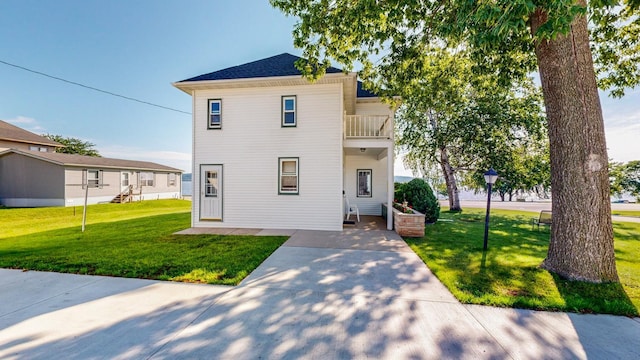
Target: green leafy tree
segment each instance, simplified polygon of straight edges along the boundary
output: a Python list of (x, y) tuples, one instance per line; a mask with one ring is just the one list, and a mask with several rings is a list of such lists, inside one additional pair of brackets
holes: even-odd
[(636, 197), (640, 197), (640, 160), (636, 160), (626, 163), (625, 169), (626, 179), (624, 183), (627, 190)]
[[(498, 173), (499, 177), (492, 189), (500, 196), (502, 201), (508, 200), (512, 201), (513, 196), (519, 193), (523, 195), (540, 189), (545, 190), (549, 188), (550, 184), (550, 172), (548, 148), (548, 142), (540, 140), (534, 141), (525, 141), (516, 146), (512, 147), (511, 152), (503, 155), (502, 160), (492, 159), (487, 159), (483, 160), (483, 168), (493, 167)], [(472, 186), (479, 190), (484, 190), (486, 186), (483, 171), (477, 171), (470, 173)]]
[(101, 157), (98, 151), (94, 148), (96, 144), (86, 141), (82, 141), (81, 139), (70, 137), (64, 137), (60, 135), (47, 134), (43, 136), (66, 146), (63, 148), (58, 148), (55, 152), (70, 154), (74, 154), (97, 157)]
[(609, 162), (609, 169), (610, 189), (610, 193), (614, 196), (621, 197), (626, 190), (625, 182), (626, 178), (625, 169), (624, 163), (620, 162)]
[[(554, 218), (549, 249), (542, 266), (566, 278), (596, 282), (619, 280), (616, 272), (609, 198), (608, 160), (604, 132), (604, 126), (598, 91), (598, 82), (618, 96), (624, 94), (624, 88), (640, 84), (639, 52), (640, 0), (593, 0), (587, 5), (586, 0), (553, 0), (541, 1), (519, 0), (477, 1), (395, 0), (382, 1), (320, 0), (269, 0), (286, 13), (301, 18), (294, 28), (294, 45), (303, 49), (303, 55), (309, 60), (300, 62), (299, 68), (312, 79), (323, 75), (331, 57), (350, 70), (357, 61), (362, 64), (361, 76), (372, 89), (386, 76), (401, 76), (409, 79), (412, 69), (419, 69), (426, 61), (424, 50), (428, 44), (444, 43), (451, 47), (468, 48), (476, 66), (473, 71), (496, 74), (504, 84), (523, 77), (537, 67), (542, 85), (549, 128), (551, 176)], [(587, 17), (589, 13), (591, 22), (598, 79), (594, 66)]]
[(609, 163), (610, 175), (610, 184), (611, 194), (620, 197), (623, 193), (628, 192), (637, 197), (640, 196), (640, 160), (635, 160), (627, 163), (615, 162)]
[(542, 112), (542, 97), (530, 78), (524, 78), (513, 84), (502, 84), (495, 75), (483, 75), (472, 72), (473, 64), (466, 51), (432, 47), (428, 58), (419, 74), (414, 71), (411, 78), (397, 83), (387, 82), (386, 86), (402, 96), (403, 103), (396, 116), (398, 127), (397, 143), (406, 151), (405, 162), (414, 172), (426, 173), (435, 165), (440, 167), (446, 184), (450, 211), (462, 211), (459, 200), (457, 179), (462, 171), (471, 171), (486, 169), (496, 164), (512, 160), (507, 158), (514, 151), (513, 147), (525, 141), (539, 141), (545, 134), (546, 122)]

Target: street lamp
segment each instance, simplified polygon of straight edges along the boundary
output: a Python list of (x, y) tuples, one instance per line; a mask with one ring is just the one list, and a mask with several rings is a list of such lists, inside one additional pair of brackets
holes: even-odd
[(487, 197), (487, 204), (485, 221), (484, 240), (483, 250), (485, 251), (487, 250), (488, 240), (489, 220), (490, 210), (490, 206), (492, 190), (492, 185), (497, 181), (498, 175), (496, 171), (491, 167), (484, 175), (485, 181), (487, 185), (488, 196)]

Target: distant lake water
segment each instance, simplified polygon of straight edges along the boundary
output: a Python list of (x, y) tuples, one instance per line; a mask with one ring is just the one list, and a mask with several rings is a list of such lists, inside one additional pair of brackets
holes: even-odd
[(185, 196), (191, 196), (193, 191), (192, 187), (192, 183), (189, 179), (189, 181), (184, 181), (183, 179), (182, 184), (182, 195)]

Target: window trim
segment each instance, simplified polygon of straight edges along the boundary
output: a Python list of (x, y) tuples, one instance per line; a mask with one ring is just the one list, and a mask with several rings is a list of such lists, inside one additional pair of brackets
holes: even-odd
[[(356, 176), (356, 193), (358, 198), (372, 198), (373, 192), (372, 182), (373, 183), (372, 169), (357, 169)], [(369, 175), (368, 178), (369, 195), (361, 195), (360, 192), (360, 172), (368, 172)]]
[[(140, 171), (139, 174), (139, 181), (138, 183), (141, 188), (143, 186), (148, 187), (155, 187), (156, 181), (156, 179), (155, 172), (151, 171)], [(142, 177), (143, 174), (151, 174), (151, 180), (152, 184), (150, 185), (148, 185), (148, 183), (143, 184), (142, 182), (144, 181), (148, 182), (149, 180), (147, 179), (143, 180)]]
[[(103, 182), (103, 170), (92, 168), (85, 168), (87, 169), (83, 169), (82, 176), (82, 189), (86, 189), (87, 187), (92, 188), (98, 188), (102, 189), (104, 185)], [(95, 178), (89, 179), (89, 172), (94, 172), (97, 174), (97, 178)], [(98, 182), (94, 185), (96, 186), (89, 186), (89, 180)]]
[[(281, 97), (281, 127), (297, 127), (297, 96), (295, 95), (286, 95)], [(286, 124), (285, 121), (285, 117), (286, 113), (293, 113), (294, 117), (294, 122), (291, 124)], [(292, 99), (294, 102), (294, 108), (291, 112), (291, 110), (285, 110), (285, 101)]]
[[(176, 173), (168, 173), (167, 176), (167, 187), (176, 187), (177, 185), (177, 177), (178, 177)], [(173, 182), (172, 184), (171, 177), (173, 174)]]
[[(126, 171), (122, 171), (120, 175), (120, 179), (121, 187), (127, 186), (127, 187), (129, 186), (131, 182), (130, 179), (130, 173)], [(123, 183), (125, 182), (124, 178), (126, 175), (126, 184)]]
[[(218, 129), (222, 129), (222, 99), (208, 99), (207, 116), (207, 129), (212, 129), (216, 130)], [(211, 108), (212, 103), (216, 103), (216, 101), (219, 105), (219, 109), (218, 114), (213, 114)], [(217, 115), (221, 118), (220, 119), (219, 123), (216, 125), (212, 124), (211, 119), (212, 114), (213, 115)]]
[[(299, 195), (300, 180), (299, 161), (299, 157), (278, 157), (278, 195)], [(296, 167), (296, 188), (295, 192), (293, 191), (283, 191), (282, 189), (283, 163), (286, 161), (295, 161)]]
[(215, 174), (216, 183), (216, 187), (212, 186), (210, 187), (216, 191), (214, 192), (209, 193), (207, 184), (204, 185), (204, 194), (205, 198), (218, 198), (220, 184), (219, 177), (219, 171), (217, 170), (205, 170), (205, 177), (208, 181), (209, 178), (206, 176), (210, 173)]

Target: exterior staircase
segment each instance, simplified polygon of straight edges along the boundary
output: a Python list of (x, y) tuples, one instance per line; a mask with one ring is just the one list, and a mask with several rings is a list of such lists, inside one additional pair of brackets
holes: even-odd
[(124, 203), (131, 200), (131, 198), (133, 195), (132, 186), (129, 186), (119, 194), (112, 199), (110, 203)]

